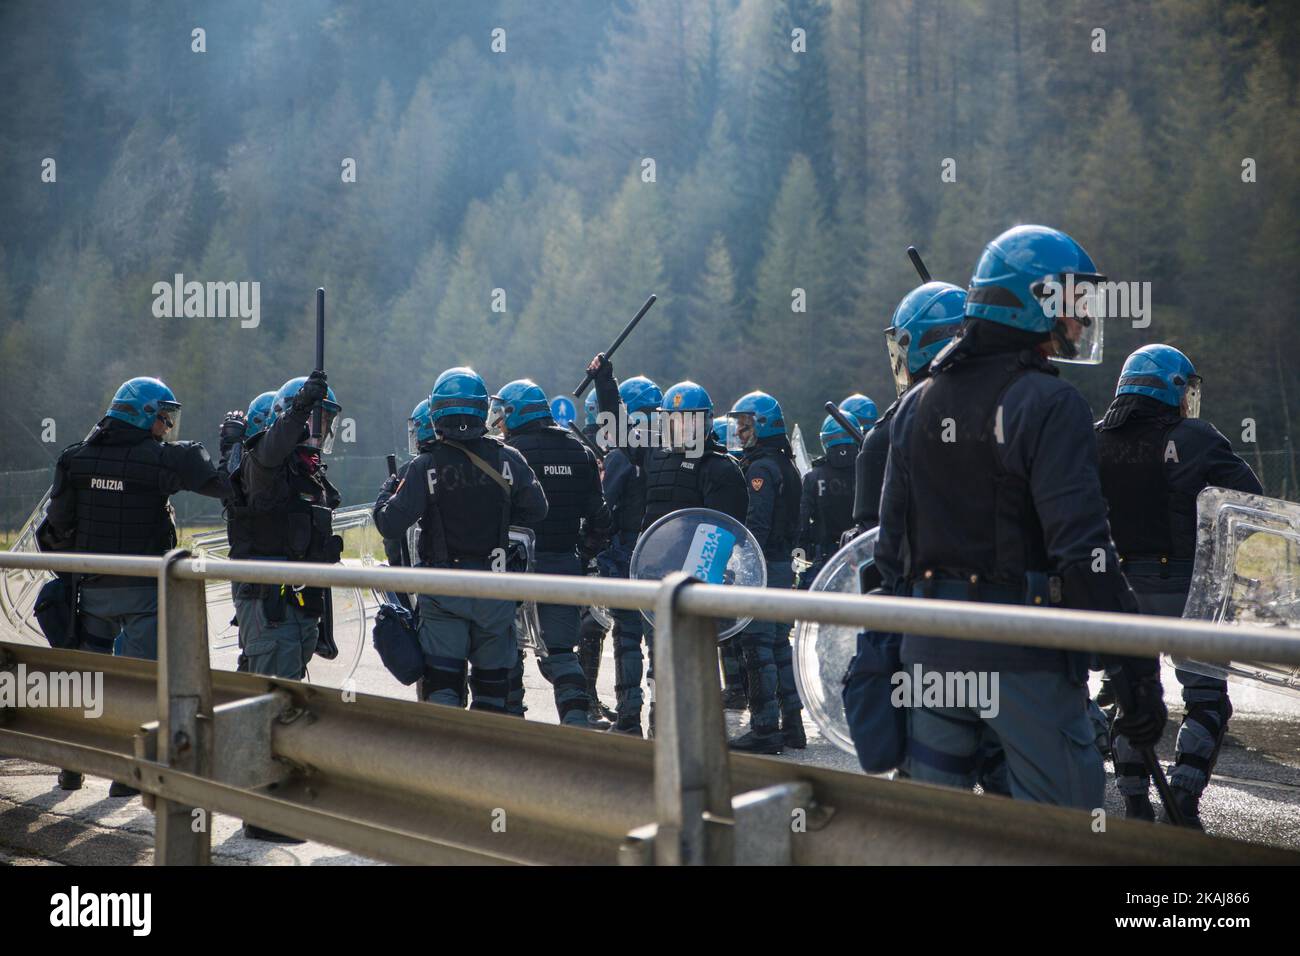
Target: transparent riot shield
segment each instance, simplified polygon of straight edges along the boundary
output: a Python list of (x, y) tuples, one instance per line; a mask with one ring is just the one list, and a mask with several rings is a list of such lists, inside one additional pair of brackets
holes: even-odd
[[(516, 607), (515, 630), (517, 643), (521, 650), (532, 650), (538, 660), (545, 658), (547, 653), (541, 630), (536, 602), (519, 602)], [(532, 572), (535, 567), (535, 533), (530, 529), (511, 525), (509, 532), (509, 554), (507, 560), (507, 569), (512, 572)]]
[(800, 427), (796, 424), (790, 434), (789, 438), (794, 457), (796, 467), (801, 477), (806, 475), (811, 469), (811, 460), (805, 445)]
[[(765, 587), (767, 579), (767, 570), (762, 550), (754, 536), (738, 521), (722, 512), (701, 508), (691, 508), (670, 513), (652, 524), (639, 538), (630, 562), (630, 578), (637, 580), (659, 580), (676, 571), (684, 571), (702, 581), (713, 584)], [(717, 619), (719, 641), (735, 635), (752, 621), (752, 617)], [(653, 613), (642, 610), (643, 617), (653, 626)]]
[[(47, 643), (43, 632), (36, 621), (34, 608), (40, 588), (54, 576), (49, 572), (7, 568), (0, 572), (0, 639), (19, 643), (43, 645)], [(36, 530), (44, 518), (49, 500), (48, 489), (25, 522), (11, 545), (10, 550), (22, 552), (37, 552)]]
[[(842, 691), (844, 677), (857, 648), (857, 638), (860, 628), (844, 625), (800, 621), (795, 624), (793, 653), (796, 684), (801, 699), (822, 735), (840, 749), (851, 754), (855, 752), (843, 706)], [(810, 592), (862, 594), (863, 572), (873, 565), (878, 528), (873, 528), (856, 537), (829, 559), (810, 586)]]
[[(1183, 617), (1225, 624), (1248, 624), (1300, 629), (1300, 504), (1218, 488), (1205, 488), (1197, 497), (1197, 538), (1193, 577)], [(1174, 657), (1175, 666), (1210, 676), (1243, 678), (1271, 690), (1300, 696), (1300, 666), (1260, 662), (1210, 662)]]

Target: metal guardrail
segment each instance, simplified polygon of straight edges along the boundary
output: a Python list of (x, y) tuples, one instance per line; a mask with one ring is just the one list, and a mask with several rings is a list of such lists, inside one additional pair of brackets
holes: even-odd
[[(97, 721), (75, 710), (14, 708), (0, 713), (0, 752), (134, 783), (155, 808), (158, 863), (206, 863), (210, 847), (206, 813), (219, 810), (276, 830), (382, 859), (407, 863), (868, 863), (872, 862), (1297, 863), (1300, 854), (1168, 827), (1109, 820), (1100, 833), (1092, 815), (727, 752), (712, 618), (741, 614), (782, 621), (814, 620), (887, 630), (1124, 654), (1185, 653), (1211, 659), (1247, 658), (1300, 663), (1300, 638), (1273, 629), (1111, 614), (704, 585), (678, 574), (660, 583), (564, 576), (241, 561), (205, 561), (178, 550), (162, 558), (0, 552), (0, 567), (152, 577), (159, 586), (159, 662), (0, 643), (0, 667), (49, 672), (96, 671), (105, 674), (105, 710)], [(208, 579), (386, 590), (654, 610), (656, 626), (657, 737), (648, 741), (209, 669), (203, 584)]]

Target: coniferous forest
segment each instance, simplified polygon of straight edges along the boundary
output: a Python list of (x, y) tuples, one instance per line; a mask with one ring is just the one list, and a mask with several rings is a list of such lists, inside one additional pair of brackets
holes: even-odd
[[(24, 2), (0, 9), (0, 471), (45, 468), (99, 418), (116, 386), (136, 374), (163, 377), (185, 405), (183, 435), (213, 445), (221, 415), (312, 367), (314, 288), (329, 290), (329, 376), (356, 431), (335, 453), (342, 463), (404, 448), (406, 416), (444, 367), (470, 363), (494, 386), (529, 375), (551, 393), (570, 389), (650, 292), (660, 301), (615, 358), (617, 374), (701, 382), (720, 409), (754, 387), (773, 393), (812, 439), (825, 401), (863, 390), (883, 408), (894, 398), (882, 333), (897, 302), (918, 281), (903, 251), (916, 244), (935, 276), (965, 286), (985, 242), (1016, 222), (1040, 222), (1072, 233), (1111, 278), (1152, 283), (1149, 327), (1109, 322), (1104, 365), (1066, 370), (1101, 414), (1130, 349), (1160, 340), (1185, 350), (1205, 377), (1203, 414), (1229, 436), (1276, 494), (1296, 487), (1290, 445), (1300, 420), (1300, 173), (1300, 7), (1285, 0), (619, 0), (296, 0)], [(188, 280), (260, 283), (260, 319), (156, 317), (154, 283)], [(370, 499), (384, 474), (380, 466), (340, 470), (349, 502)]]

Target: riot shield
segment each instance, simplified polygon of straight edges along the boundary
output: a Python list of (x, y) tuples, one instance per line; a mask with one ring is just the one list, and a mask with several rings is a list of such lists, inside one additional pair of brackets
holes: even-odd
[(789, 438), (794, 457), (796, 467), (801, 477), (806, 476), (811, 469), (811, 460), (806, 448), (799, 425), (795, 424)]
[[(1300, 504), (1218, 488), (1208, 487), (1197, 497), (1197, 542), (1192, 582), (1183, 617), (1225, 624), (1243, 623), (1297, 629), (1300, 621)], [(1300, 666), (1257, 662), (1210, 662), (1174, 657), (1175, 666), (1213, 677), (1238, 677), (1275, 691), (1300, 695)]]
[[(538, 661), (545, 658), (547, 653), (541, 630), (536, 602), (519, 602), (516, 607), (515, 630), (517, 643), (521, 650), (532, 649)], [(512, 572), (532, 572), (535, 567), (535, 533), (530, 529), (511, 525), (509, 529), (509, 555), (507, 561), (507, 569)]]
[[(844, 711), (842, 695), (843, 681), (857, 648), (857, 636), (861, 629), (853, 626), (800, 621), (795, 624), (793, 655), (796, 684), (800, 697), (817, 727), (825, 738), (847, 753), (856, 754)], [(857, 536), (828, 560), (810, 586), (810, 591), (843, 594), (862, 594), (863, 571), (873, 566), (877, 527)]]
[[(3, 614), (3, 631), (0, 636), (3, 640), (27, 644), (45, 645), (47, 641), (35, 617), (35, 605), (39, 591), (53, 576), (50, 572), (8, 568), (0, 570), (0, 610)], [(22, 527), (9, 549), (21, 552), (35, 552), (39, 550), (36, 543), (36, 531), (44, 519), (49, 499), (48, 489)]]
[[(762, 550), (754, 536), (738, 521), (724, 513), (704, 508), (691, 508), (673, 512), (659, 519), (641, 534), (631, 558), (629, 577), (635, 580), (659, 580), (676, 571), (685, 571), (705, 583), (757, 587), (766, 587), (767, 571)], [(716, 619), (719, 642), (734, 635), (752, 622), (752, 617)], [(653, 612), (642, 610), (643, 617), (653, 626)]]

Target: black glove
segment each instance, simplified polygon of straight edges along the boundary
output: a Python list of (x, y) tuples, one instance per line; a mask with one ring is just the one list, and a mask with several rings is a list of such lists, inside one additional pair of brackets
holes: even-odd
[(244, 417), (244, 413), (240, 411), (229, 411), (221, 424), (219, 432), (219, 446), (222, 458), (226, 457), (231, 447), (243, 439), (247, 427), (247, 423)]
[(300, 411), (312, 408), (326, 399), (328, 395), (327, 379), (326, 372), (319, 370), (314, 370), (293, 399), (293, 410)]
[(594, 380), (600, 382), (612, 380), (613, 374), (613, 368), (612, 361), (603, 353), (598, 353), (593, 359), (588, 369), (593, 372), (593, 376)]
[(398, 475), (394, 474), (387, 477), (381, 486), (380, 493), (384, 496), (391, 496), (396, 490), (400, 480)]
[(1140, 669), (1146, 672), (1135, 674), (1133, 665), (1124, 664), (1110, 673), (1111, 682), (1115, 688), (1117, 703), (1112, 729), (1113, 734), (1125, 736), (1134, 748), (1141, 750), (1155, 745), (1162, 736), (1168, 716), (1158, 671), (1152, 673), (1145, 665)]

